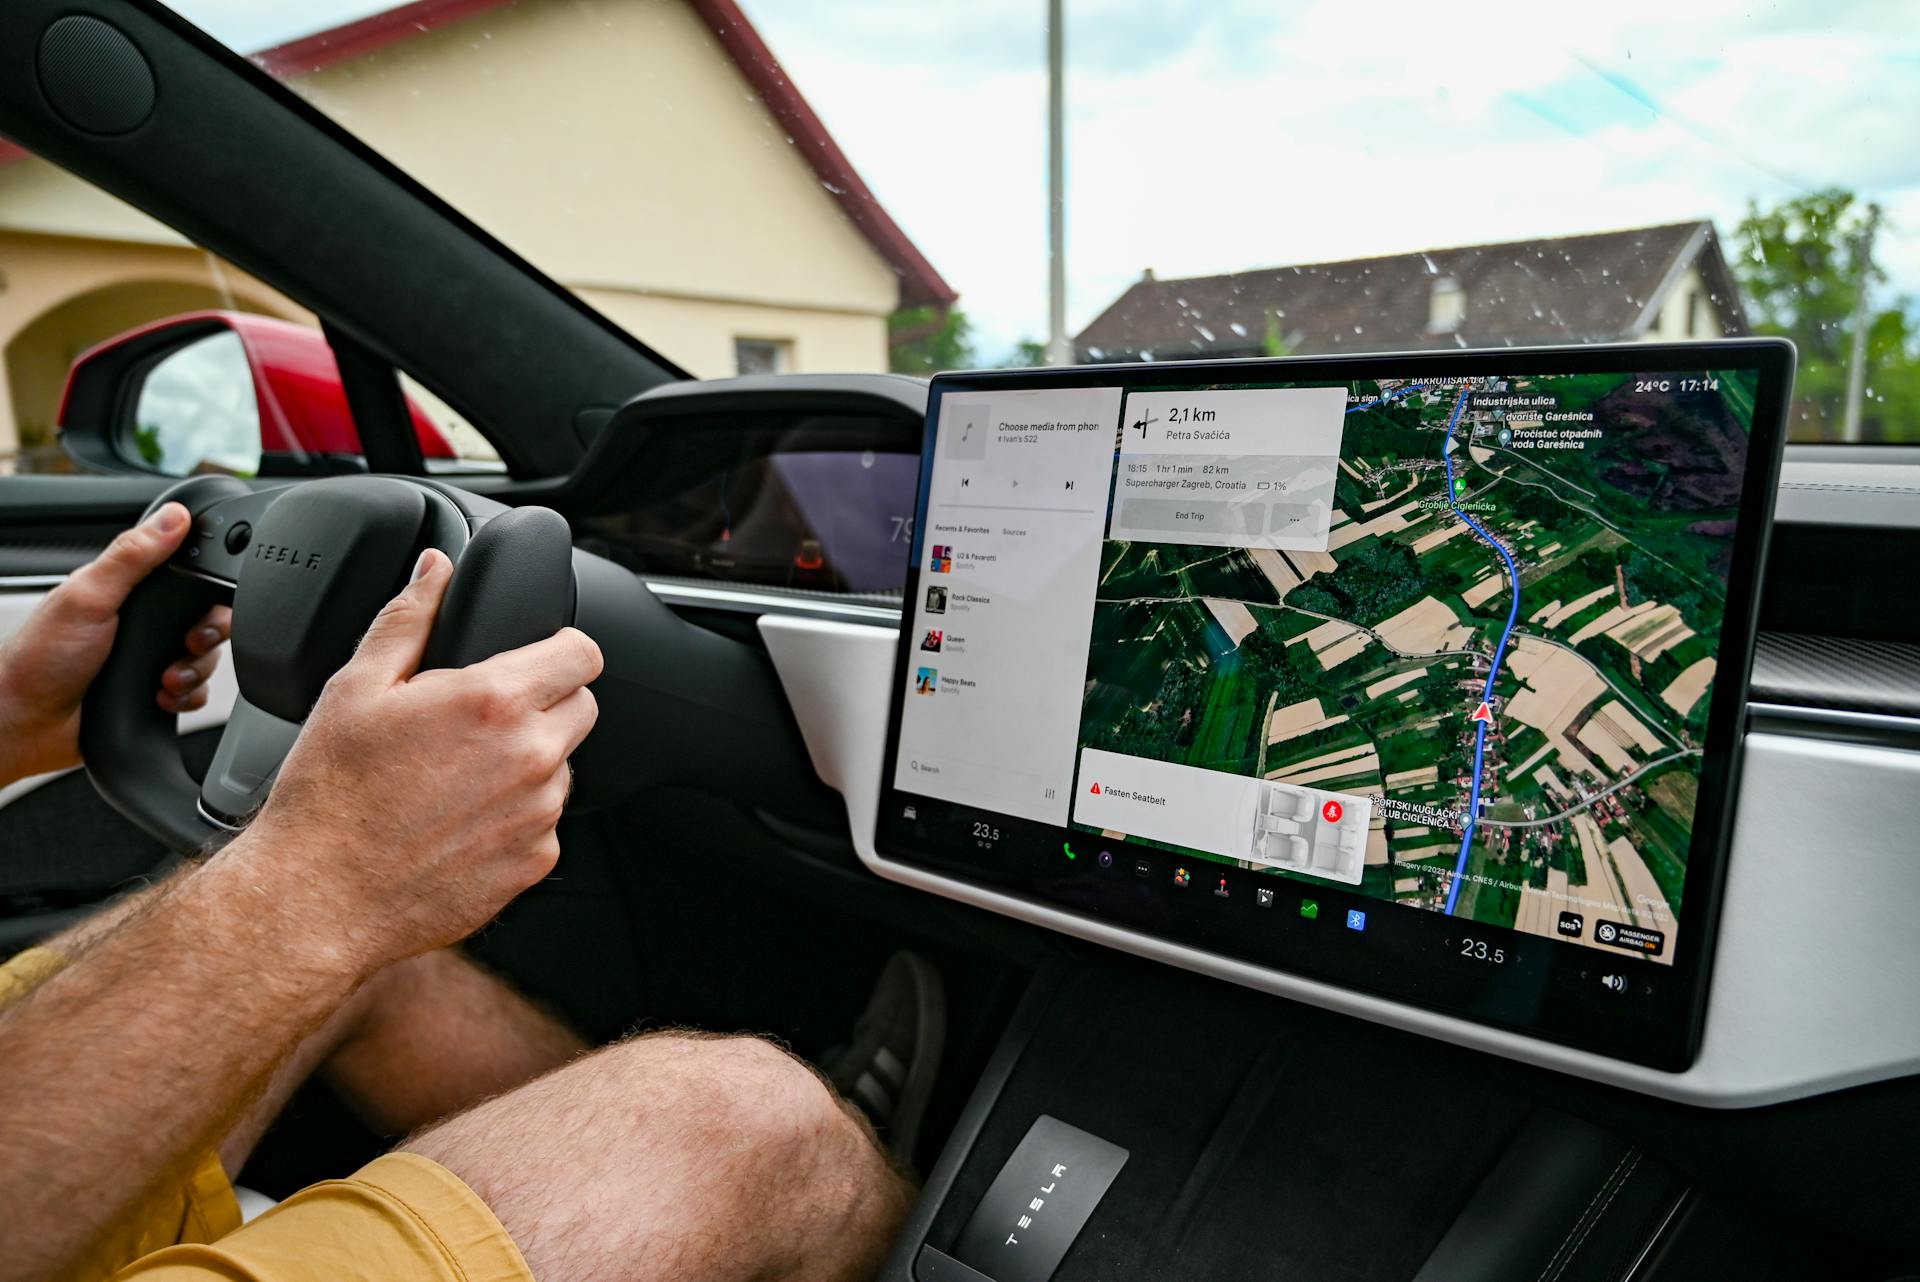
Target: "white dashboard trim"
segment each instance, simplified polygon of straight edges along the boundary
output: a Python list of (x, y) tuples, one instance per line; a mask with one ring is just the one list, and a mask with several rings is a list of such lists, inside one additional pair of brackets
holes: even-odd
[(710, 586), (673, 579), (645, 578), (642, 582), (663, 602), (675, 607), (714, 609), (753, 614), (774, 613), (878, 624), (889, 627), (896, 627), (900, 612), (897, 604), (872, 604), (804, 594), (757, 591), (730, 586)]
[(766, 614), (758, 624), (820, 778), (843, 794), (858, 858), (881, 877), (1077, 937), (1263, 991), (1548, 1069), (1682, 1103), (1718, 1108), (1755, 1107), (1920, 1073), (1920, 967), (1912, 963), (1913, 914), (1920, 903), (1920, 860), (1913, 857), (1912, 833), (1920, 830), (1920, 752), (1774, 733), (1749, 733), (1702, 1047), (1690, 1070), (1670, 1074), (1157, 939), (1008, 894), (879, 858), (874, 843), (897, 629)]

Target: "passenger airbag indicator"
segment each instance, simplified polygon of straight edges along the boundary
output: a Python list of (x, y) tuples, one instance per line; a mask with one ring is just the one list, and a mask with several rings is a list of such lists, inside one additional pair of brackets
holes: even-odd
[(1603, 920), (1596, 923), (1593, 934), (1594, 941), (1610, 946), (1641, 953), (1651, 957), (1659, 957), (1664, 949), (1665, 936), (1663, 932), (1614, 921)]

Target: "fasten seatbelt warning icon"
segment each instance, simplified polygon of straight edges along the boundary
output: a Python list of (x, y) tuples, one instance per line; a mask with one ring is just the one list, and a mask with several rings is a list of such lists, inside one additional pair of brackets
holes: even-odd
[(1092, 783), (1089, 791), (1093, 795), (1102, 795), (1102, 790), (1100, 784), (1096, 781)]

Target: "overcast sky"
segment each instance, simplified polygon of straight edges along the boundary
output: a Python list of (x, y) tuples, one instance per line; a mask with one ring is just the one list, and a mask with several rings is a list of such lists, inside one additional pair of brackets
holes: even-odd
[[(1067, 0), (1069, 329), (1082, 327), (1148, 266), (1167, 277), (1710, 217), (1729, 233), (1751, 197), (1768, 203), (1812, 186), (1842, 185), (1882, 202), (1889, 222), (1878, 256), (1893, 278), (1882, 294), (1920, 294), (1920, 25), (1914, 4), (1890, 0), (1614, 0), (1602, 5), (1515, 0), (1298, 0)], [(1044, 0), (742, 0), (745, 10), (883, 204), (960, 293), (988, 361), (1044, 330), (1046, 313)], [(178, 9), (235, 47), (252, 50), (387, 6), (377, 0), (179, 0)]]

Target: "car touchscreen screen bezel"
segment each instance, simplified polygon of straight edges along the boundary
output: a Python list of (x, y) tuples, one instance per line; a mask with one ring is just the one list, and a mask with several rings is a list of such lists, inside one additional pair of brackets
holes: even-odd
[[(1009, 817), (894, 786), (914, 647), (914, 609), (905, 609), (897, 647), (874, 846), (880, 859), (1265, 970), (1316, 980), (1671, 1071), (1687, 1068), (1699, 1046), (1737, 784), (1738, 758), (1758, 615), (1759, 587), (1779, 475), (1795, 351), (1782, 339), (1739, 339), (1708, 342), (1140, 364), (944, 374), (932, 380), (904, 601), (917, 602), (926, 576), (927, 516), (942, 400), (953, 391), (1254, 386), (1419, 377), (1690, 373), (1753, 369), (1758, 378), (1682, 899), (1671, 966), (1652, 966), (1628, 957), (1618, 966), (1598, 947), (1474, 923), (1327, 887), (1314, 896), (1333, 920), (1302, 920), (1301, 879), (1265, 878), (1293, 894), (1277, 911), (1255, 904), (1253, 872), (1228, 865), (1202, 865), (1242, 893), (1218, 897), (1177, 889), (1170, 875), (1180, 856), (1163, 849), (1090, 838), (1084, 830)], [(1340, 913), (1356, 905), (1377, 917), (1363, 933), (1340, 930)], [(1115, 857), (1062, 860), (1064, 846), (1075, 842)], [(1475, 939), (1506, 958), (1500, 965), (1471, 955)], [(986, 851), (970, 836), (983, 823), (996, 835)], [(1628, 977), (1624, 992), (1607, 982), (1614, 973)]]

